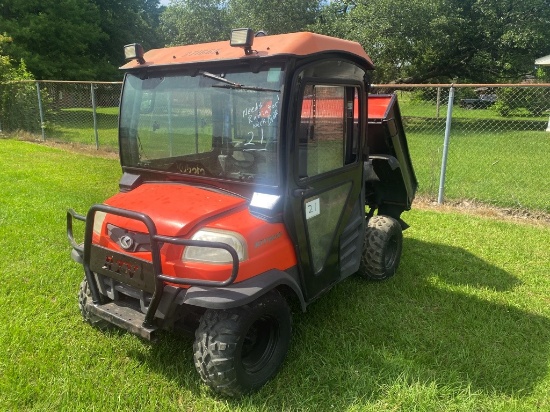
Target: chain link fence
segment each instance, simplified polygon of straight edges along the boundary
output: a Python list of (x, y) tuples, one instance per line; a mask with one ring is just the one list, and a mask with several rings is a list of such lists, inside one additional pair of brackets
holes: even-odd
[(473, 85), (374, 85), (372, 93), (397, 93), (412, 160), (419, 183), (419, 193), (434, 200), (438, 199), (478, 202), (501, 207), (536, 210), (550, 213), (550, 170), (549, 166), (550, 148), (550, 84)]
[(0, 132), (21, 135), (30, 134), (41, 140), (67, 143), (91, 145), (104, 150), (114, 151), (118, 150), (118, 108), (122, 84), (118, 82), (90, 82), (25, 81), (0, 84)]
[[(459, 201), (468, 200), (501, 207), (535, 210), (550, 213), (550, 174), (549, 170), (550, 144), (550, 84), (534, 84), (446, 85), (373, 85), (371, 93), (397, 93), (402, 117), (416, 174), (419, 182), (419, 194), (432, 200)], [(0, 84), (0, 133), (18, 136), (30, 134), (41, 140), (89, 145), (115, 152), (118, 148), (117, 137), (118, 112), (121, 84), (100, 82), (74, 82), (35, 81)]]

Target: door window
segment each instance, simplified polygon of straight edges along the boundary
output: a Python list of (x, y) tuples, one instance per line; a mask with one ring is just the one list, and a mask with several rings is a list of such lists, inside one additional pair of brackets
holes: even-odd
[(298, 175), (301, 180), (340, 168), (356, 160), (359, 134), (358, 117), (358, 93), (357, 88), (337, 85), (322, 85), (308, 84), (304, 89), (298, 133), (299, 154), (298, 165)]

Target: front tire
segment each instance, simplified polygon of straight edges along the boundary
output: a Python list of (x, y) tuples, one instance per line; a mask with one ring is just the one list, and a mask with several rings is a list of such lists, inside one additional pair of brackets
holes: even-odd
[(363, 277), (372, 280), (384, 280), (394, 275), (398, 267), (402, 251), (403, 236), (401, 227), (398, 221), (390, 217), (379, 215), (371, 218), (368, 223), (365, 235), (362, 257), (358, 273)]
[(270, 291), (251, 303), (240, 307), (223, 310), (208, 309), (204, 314), (195, 335), (194, 352), (194, 364), (201, 378), (211, 389), (224, 395), (236, 397), (258, 389), (274, 376), (284, 361), (290, 344), (291, 332), (291, 312), (284, 298), (277, 291)]
[(91, 313), (89, 311), (87, 307), (88, 302), (92, 300), (91, 292), (86, 278), (84, 278), (80, 285), (78, 297), (79, 308), (84, 321), (102, 330), (108, 329), (111, 325), (106, 320), (102, 319)]

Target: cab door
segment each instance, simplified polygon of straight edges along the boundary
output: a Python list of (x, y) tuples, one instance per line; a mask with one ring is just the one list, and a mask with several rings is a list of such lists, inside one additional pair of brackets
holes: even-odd
[(292, 166), (292, 175), (288, 180), (288, 192), (285, 217), (297, 244), (302, 282), (307, 300), (313, 299), (323, 291), (339, 280), (357, 271), (361, 255), (365, 222), (361, 136), (365, 132), (359, 114), (366, 104), (360, 84), (304, 78), (301, 83), (301, 98), (297, 106), (294, 139), (289, 155)]

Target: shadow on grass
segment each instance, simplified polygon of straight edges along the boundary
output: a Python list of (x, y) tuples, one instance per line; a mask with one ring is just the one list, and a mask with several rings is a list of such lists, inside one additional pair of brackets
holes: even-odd
[[(407, 391), (412, 387), (420, 387), (418, 396), (432, 386), (443, 392), (434, 398), (460, 396), (461, 393), (476, 393), (482, 396), (528, 396), (548, 372), (550, 319), (499, 302), (506, 301), (505, 294), (521, 284), (516, 277), (459, 248), (407, 239), (401, 266), (397, 276), (386, 282), (374, 283), (353, 277), (339, 285), (317, 302), (305, 314), (295, 313), (293, 344), (281, 372), (259, 392), (240, 400), (228, 401), (235, 407), (249, 405), (261, 408), (267, 405), (274, 410), (323, 409), (337, 404), (339, 409), (388, 399), (388, 392)], [(163, 341), (152, 345), (148, 355), (139, 359), (156, 372), (162, 373), (196, 395), (203, 391), (192, 362), (192, 339), (165, 334)]]

